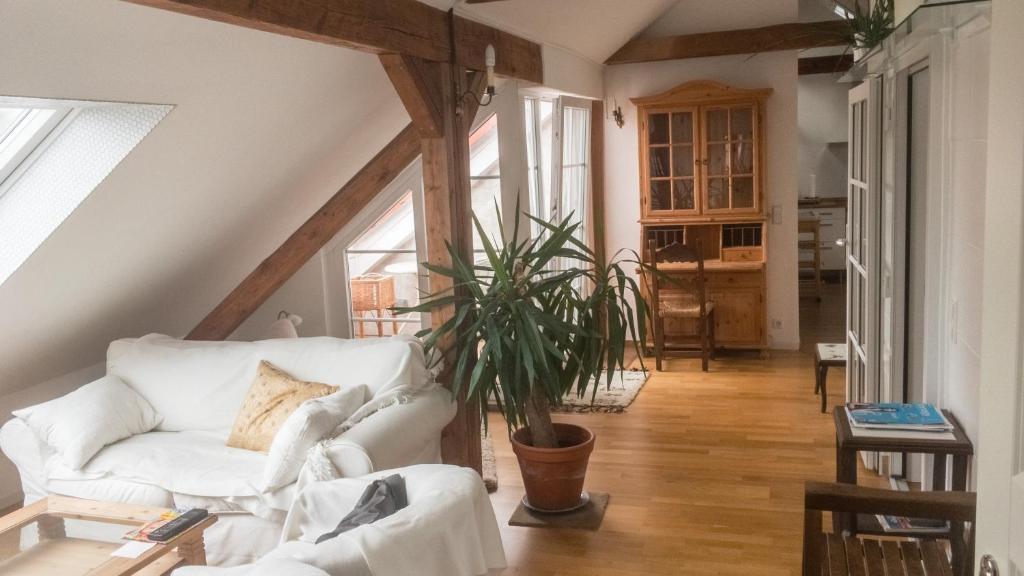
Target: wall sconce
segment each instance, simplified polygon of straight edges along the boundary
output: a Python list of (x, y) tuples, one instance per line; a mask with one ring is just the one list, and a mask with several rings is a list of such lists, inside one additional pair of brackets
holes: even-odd
[(495, 87), (496, 83), (494, 70), (496, 65), (496, 53), (493, 45), (488, 44), (485, 50), (485, 62), (487, 83), (483, 98), (479, 98), (470, 90), (465, 92), (462, 97), (466, 98), (467, 96), (472, 98), (482, 107), (488, 106), (492, 101), (496, 91)]
[(621, 129), (624, 125), (624, 118), (621, 106), (618, 105), (617, 100), (614, 100), (614, 107), (612, 110), (612, 115), (617, 126)]

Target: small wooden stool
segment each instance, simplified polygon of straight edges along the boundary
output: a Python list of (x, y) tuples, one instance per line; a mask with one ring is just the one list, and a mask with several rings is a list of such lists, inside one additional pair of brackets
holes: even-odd
[(821, 399), (821, 412), (826, 413), (827, 397), (827, 375), (829, 367), (834, 366), (845, 367), (847, 363), (847, 348), (846, 344), (816, 343), (815, 372), (816, 381), (815, 386), (815, 395), (820, 393)]

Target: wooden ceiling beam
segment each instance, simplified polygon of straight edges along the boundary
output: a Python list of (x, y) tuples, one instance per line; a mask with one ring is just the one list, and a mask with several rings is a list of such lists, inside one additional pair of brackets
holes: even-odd
[(635, 38), (623, 46), (604, 63), (609, 65), (743, 54), (752, 54), (762, 52), (806, 49), (819, 47), (843, 45), (847, 43), (845, 36), (849, 30), (849, 24), (841, 20), (819, 22), (782, 24), (758, 28), (733, 30), (656, 38)]
[(840, 74), (849, 70), (852, 66), (854, 61), (852, 53), (826, 56), (801, 58), (798, 61), (798, 75), (825, 74)]
[(543, 70), (540, 45), (492, 27), (457, 16), (452, 17), (455, 26), (450, 26), (449, 13), (415, 0), (123, 0), (128, 2), (235, 25), (378, 54), (402, 54), (436, 62), (452, 62), (451, 39), (456, 47), (455, 63), (474, 70), (485, 70), (484, 52), (488, 43), (495, 47), (497, 58), (495, 69), (497, 74), (543, 84)]
[(185, 337), (191, 340), (222, 340), (228, 337), (256, 310), (330, 240), (386, 186), (420, 155), (421, 141), (417, 130), (411, 123), (391, 141), (276, 250), (262, 262), (212, 311)]

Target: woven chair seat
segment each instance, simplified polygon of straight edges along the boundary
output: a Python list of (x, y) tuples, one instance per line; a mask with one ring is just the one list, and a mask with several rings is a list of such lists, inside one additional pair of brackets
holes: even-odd
[[(658, 310), (659, 316), (664, 318), (668, 317), (675, 318), (698, 318), (701, 316), (699, 303), (677, 300), (663, 299)], [(714, 303), (709, 301), (705, 305), (705, 313), (710, 314), (714, 308)]]

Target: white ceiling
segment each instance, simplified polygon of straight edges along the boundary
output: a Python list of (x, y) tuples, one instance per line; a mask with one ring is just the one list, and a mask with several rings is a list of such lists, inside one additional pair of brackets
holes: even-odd
[(457, 13), (538, 42), (560, 47), (601, 64), (612, 54), (674, 4), (676, 0), (505, 0), (481, 4), (465, 4), (463, 0), (420, 0), (441, 9), (448, 10), (454, 5)]

